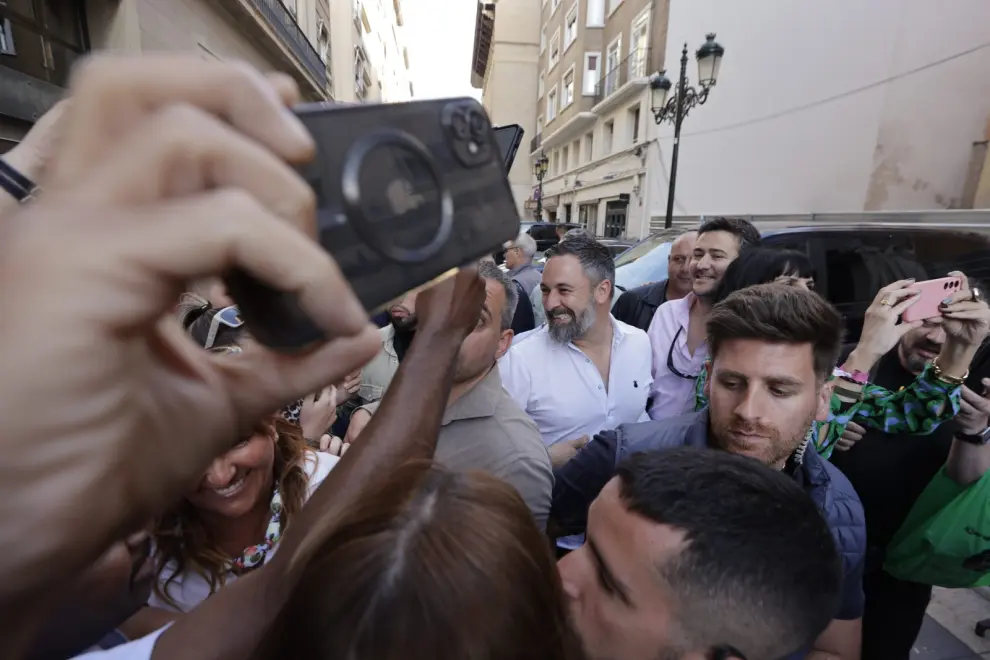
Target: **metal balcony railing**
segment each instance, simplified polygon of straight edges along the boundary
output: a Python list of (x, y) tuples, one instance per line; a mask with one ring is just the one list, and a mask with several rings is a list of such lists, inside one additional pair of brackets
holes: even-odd
[(530, 146), (530, 153), (534, 153), (541, 146), (542, 140), (542, 133), (537, 133), (535, 137), (531, 139)]
[(289, 48), (310, 74), (325, 88), (327, 84), (327, 77), (326, 66), (321, 59), (319, 54), (307, 38), (290, 12), (280, 0), (251, 0), (251, 2), (265, 18), (285, 45)]
[(605, 73), (596, 85), (594, 99), (596, 105), (609, 97), (629, 81), (647, 77), (650, 50), (647, 48), (635, 50), (627, 57)]

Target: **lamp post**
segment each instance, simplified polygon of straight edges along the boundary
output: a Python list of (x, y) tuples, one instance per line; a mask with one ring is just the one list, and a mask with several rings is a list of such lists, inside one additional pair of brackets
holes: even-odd
[[(680, 74), (675, 86), (667, 77), (664, 69), (656, 73), (650, 78), (651, 96), (651, 110), (657, 125), (669, 120), (674, 126), (674, 137), (665, 223), (665, 229), (672, 226), (673, 209), (678, 161), (681, 126), (683, 121), (690, 109), (707, 101), (711, 88), (715, 86), (722, 58), (724, 54), (724, 48), (716, 42), (714, 33), (708, 33), (704, 44), (696, 52), (700, 90), (688, 85), (687, 77), (688, 47), (685, 42), (680, 63)], [(673, 97), (668, 98), (671, 88), (675, 89)]]
[(534, 162), (534, 173), (538, 182), (538, 191), (536, 217), (536, 221), (542, 221), (542, 215), (543, 181), (548, 170), (548, 158), (542, 151), (540, 157)]

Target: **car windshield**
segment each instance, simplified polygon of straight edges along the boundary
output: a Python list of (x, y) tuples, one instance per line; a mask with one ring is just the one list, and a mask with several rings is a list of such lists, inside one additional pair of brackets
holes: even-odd
[(626, 290), (652, 282), (658, 281), (666, 278), (668, 265), (667, 261), (671, 248), (672, 239), (676, 237), (676, 233), (661, 232), (644, 240), (621, 254), (616, 260), (616, 287), (619, 291)]

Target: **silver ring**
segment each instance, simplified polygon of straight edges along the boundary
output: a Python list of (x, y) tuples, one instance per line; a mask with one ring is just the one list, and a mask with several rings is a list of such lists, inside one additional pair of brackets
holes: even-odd
[(971, 298), (973, 302), (979, 303), (983, 301), (982, 295), (978, 287), (973, 287), (971, 290)]

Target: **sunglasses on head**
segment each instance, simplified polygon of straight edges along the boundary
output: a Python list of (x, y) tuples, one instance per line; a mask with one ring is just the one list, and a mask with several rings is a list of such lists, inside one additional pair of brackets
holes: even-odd
[(204, 344), (204, 348), (208, 349), (213, 349), (217, 336), (222, 325), (232, 329), (236, 329), (243, 326), (244, 322), (236, 306), (228, 306), (218, 311), (211, 320), (209, 331)]

